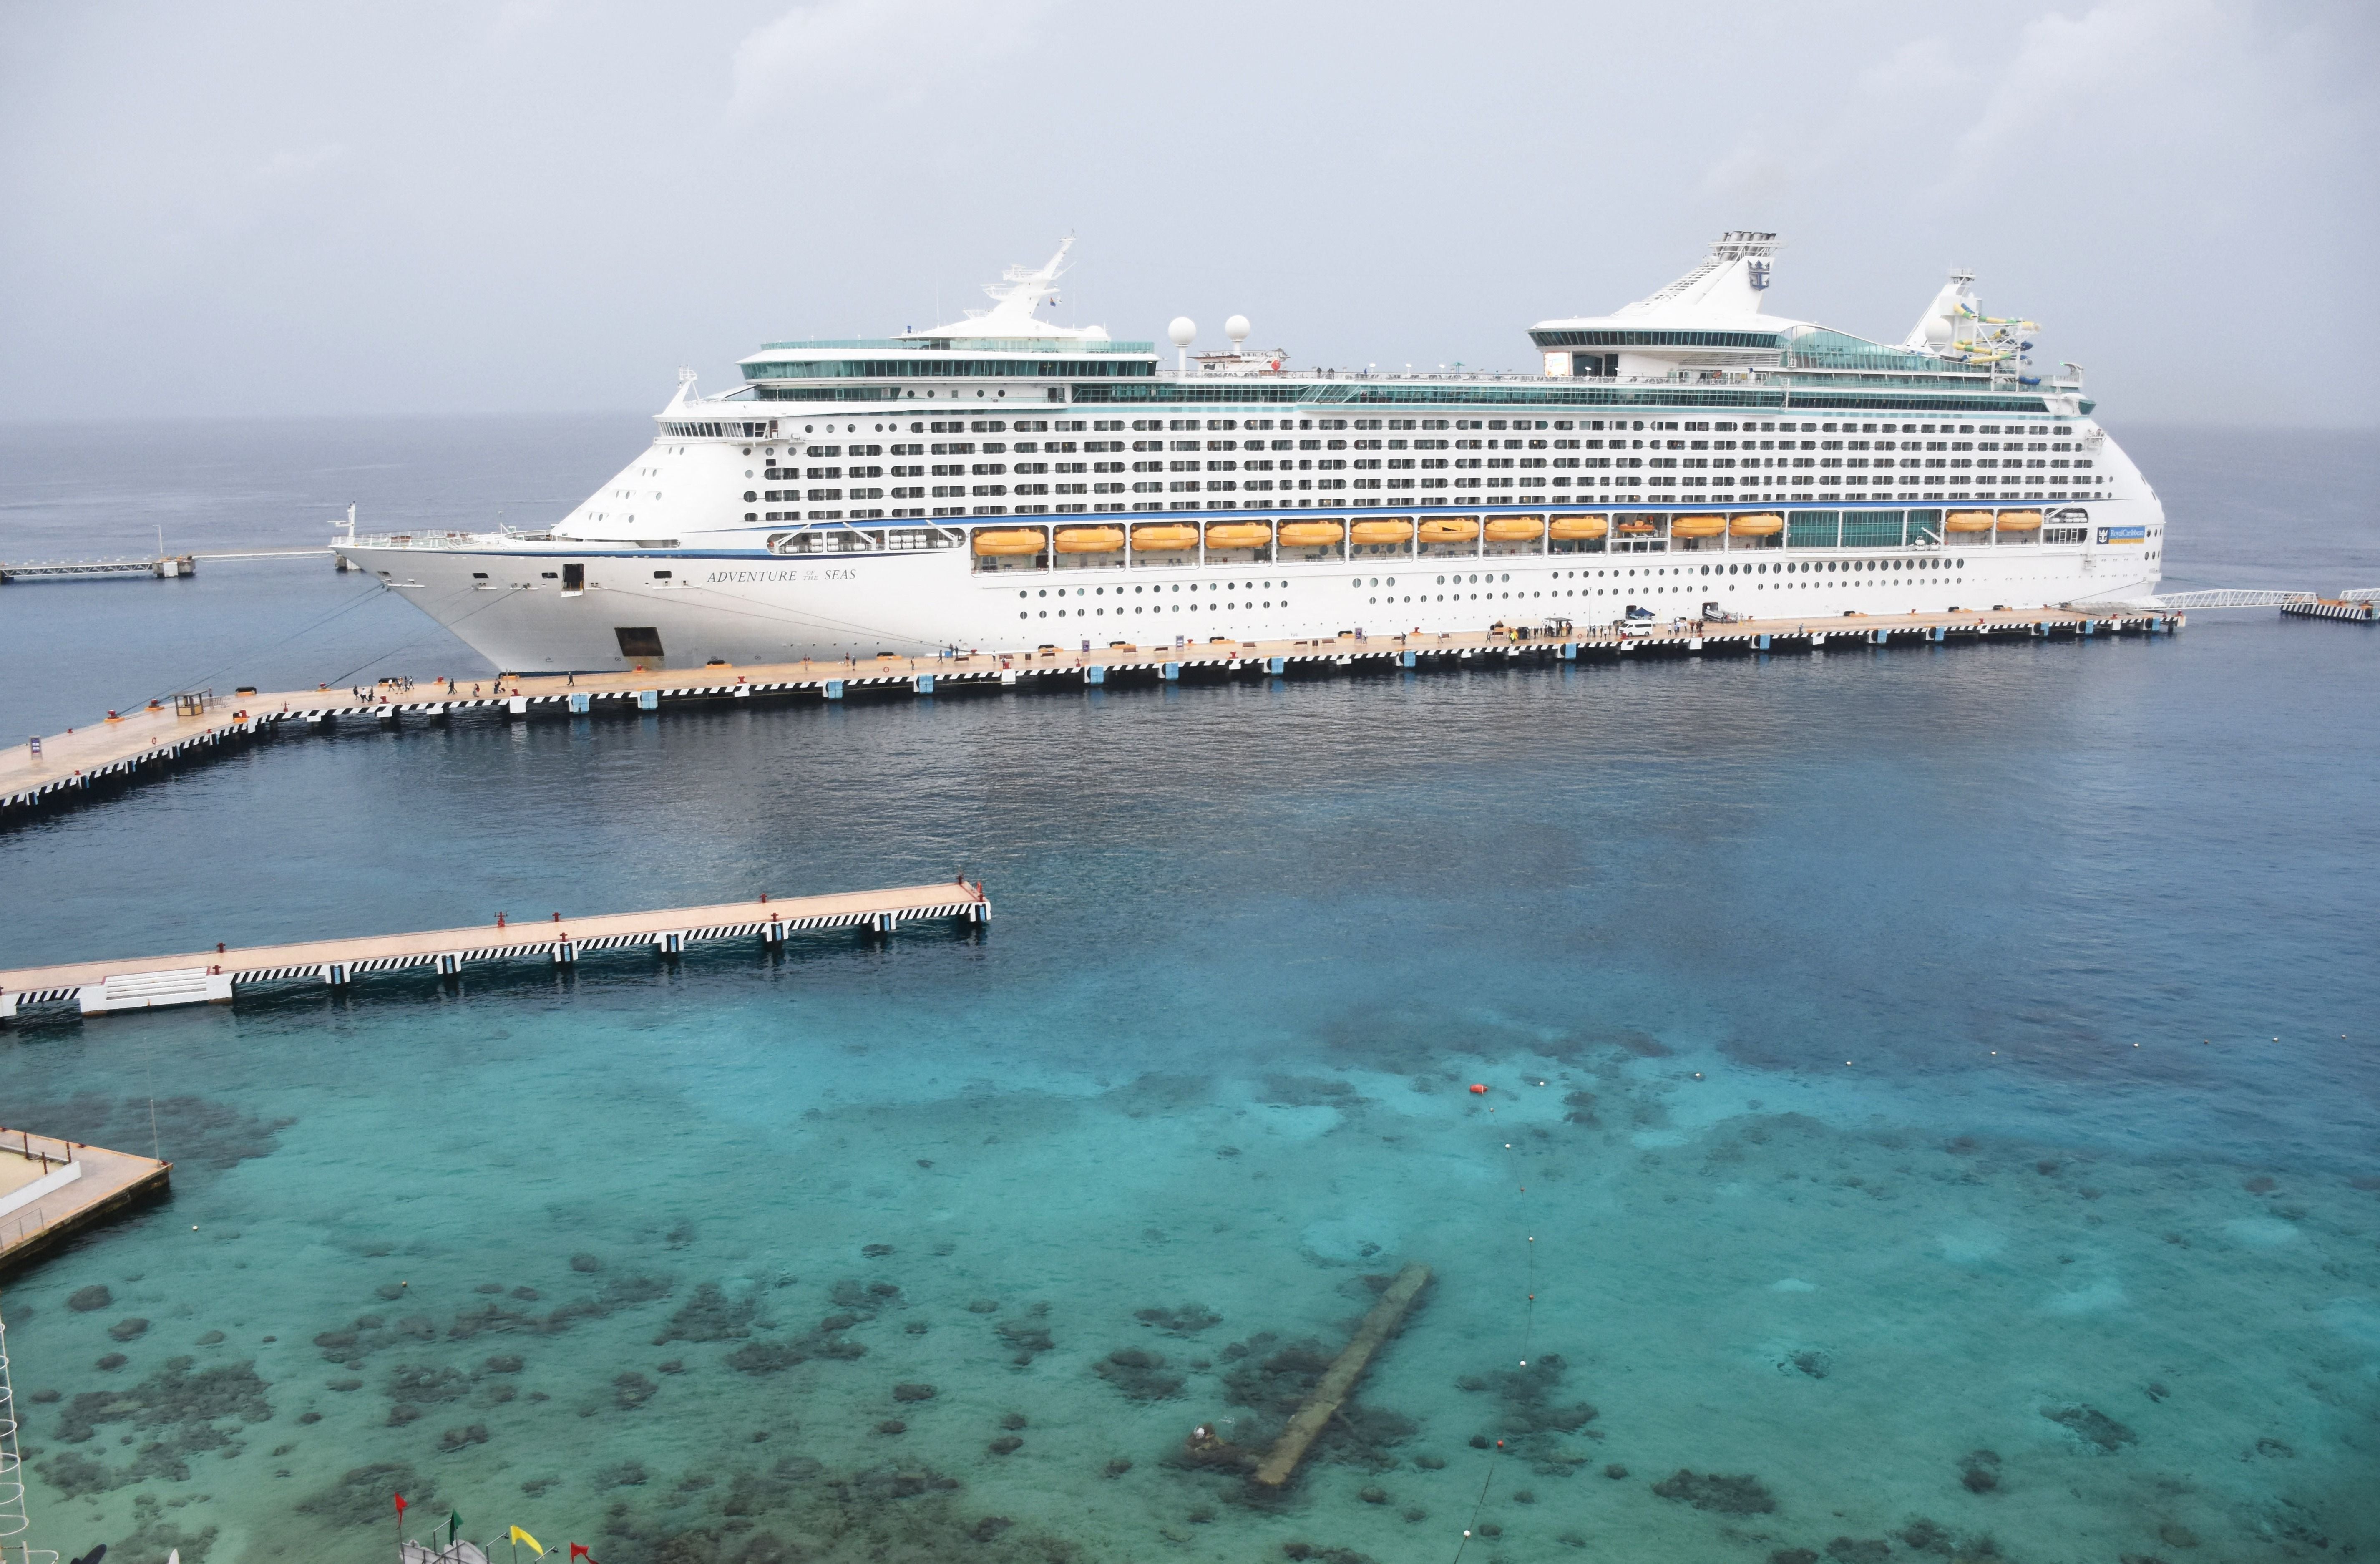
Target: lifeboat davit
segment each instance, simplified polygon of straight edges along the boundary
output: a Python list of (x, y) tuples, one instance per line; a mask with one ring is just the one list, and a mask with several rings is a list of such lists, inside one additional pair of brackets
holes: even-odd
[(1119, 552), (1124, 547), (1125, 534), (1121, 527), (1074, 527), (1058, 528), (1053, 536), (1056, 552), (1063, 553), (1098, 553)]
[(1487, 523), (1485, 530), (1488, 540), (1501, 542), (1536, 540), (1544, 536), (1545, 523), (1541, 517), (1501, 517), (1491, 519)]
[(1183, 552), (1196, 548), (1200, 538), (1196, 527), (1185, 524), (1152, 524), (1135, 527), (1132, 530), (1132, 549), (1136, 552)]
[(1408, 519), (1356, 521), (1352, 527), (1352, 540), (1356, 543), (1372, 545), (1401, 544), (1410, 541), (1414, 535), (1414, 523)]
[(1554, 517), (1550, 525), (1551, 537), (1554, 540), (1570, 541), (1591, 540), (1604, 538), (1609, 529), (1607, 518), (1601, 515), (1563, 515)]
[(1263, 548), (1269, 546), (1273, 539), (1270, 525), (1260, 523), (1229, 522), (1209, 524), (1206, 529), (1206, 544), (1211, 549)]
[(1307, 547), (1336, 545), (1345, 537), (1345, 528), (1340, 522), (1283, 522), (1279, 528), (1280, 542), (1284, 546)]
[(1479, 523), (1473, 517), (1442, 517), (1424, 520), (1420, 525), (1419, 535), (1424, 542), (1463, 542), (1477, 540), (1480, 531)]
[(1998, 514), (1997, 525), (1998, 529), (2011, 532), (2038, 530), (2044, 525), (2041, 512), (2029, 511), (2003, 511)]
[(1778, 535), (1785, 529), (1785, 523), (1782, 516), (1772, 514), (1735, 515), (1729, 522), (1729, 531), (1731, 536), (1745, 537), (1766, 537)]
[(1719, 536), (1726, 528), (1726, 519), (1718, 515), (1684, 515), (1674, 517), (1670, 525), (1670, 535), (1674, 538), (1701, 539)]
[(1949, 511), (1944, 523), (1946, 532), (1957, 534), (1972, 534), (1990, 531), (1994, 525), (1994, 515), (1990, 511)]
[(1008, 556), (1038, 554), (1047, 546), (1044, 534), (1037, 529), (986, 529), (976, 532), (972, 540), (972, 552), (978, 556)]

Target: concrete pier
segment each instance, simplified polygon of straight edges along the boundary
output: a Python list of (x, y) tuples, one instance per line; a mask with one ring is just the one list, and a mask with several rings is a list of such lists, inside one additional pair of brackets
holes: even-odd
[(202, 1002), (230, 1003), (241, 989), (269, 983), (313, 983), (343, 988), (362, 974), (427, 966), (442, 976), (457, 976), (465, 966), (488, 961), (540, 959), (565, 966), (592, 952), (638, 949), (670, 957), (705, 941), (747, 938), (772, 946), (795, 932), (853, 927), (888, 935), (902, 923), (936, 919), (987, 924), (990, 910), (981, 884), (957, 880), (888, 890), (567, 918), (560, 915), (468, 927), (66, 964), (0, 972), (0, 1022), (17, 1019), (30, 1008), (76, 1006), (84, 1016)]
[(384, 682), (367, 690), (237, 691), (230, 697), (178, 697), (0, 752), (0, 821), (37, 808), (96, 798), (264, 736), (348, 729), (386, 731), (475, 712), (508, 720), (618, 715), (735, 702), (929, 697), (1267, 677), (1303, 677), (1534, 662), (1742, 655), (1834, 649), (2171, 633), (2186, 623), (2180, 612), (2060, 609), (1733, 622), (1666, 621), (1632, 625), (1440, 634), (1342, 636), (1298, 640), (1134, 644), (964, 656), (650, 670), (572, 675), (505, 675), (476, 681)]
[(67, 1141), (15, 1128), (0, 1129), (0, 1274), (6, 1274), (83, 1230), (121, 1210), (166, 1193), (172, 1163)]

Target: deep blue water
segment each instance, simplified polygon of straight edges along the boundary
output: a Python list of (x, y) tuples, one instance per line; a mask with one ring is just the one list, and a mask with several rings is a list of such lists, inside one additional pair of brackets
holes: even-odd
[[(389, 1486), (460, 1505), (468, 1535), (561, 1533), (619, 1558), (1281, 1557), (1284, 1543), (1397, 1559), (1465, 1558), (1759, 1558), (1845, 1537), (1922, 1550), (1930, 1531), (2021, 1560), (2305, 1557), (2379, 1546), (2380, 1099), (2374, 631), (2255, 612), (2199, 614), (2179, 637), (795, 708), (278, 742), (0, 836), (6, 964), (982, 875), (997, 907), (990, 931), (747, 951), (431, 981), (0, 1034), (0, 1119), (145, 1150), (152, 1094), (177, 1195), (18, 1279), (5, 1300), (20, 1395), (56, 1389), (28, 1425), (45, 1540), (223, 1559), (382, 1546)], [(108, 517), (166, 511), (204, 548), (294, 544), (362, 484), (406, 520), (475, 520), (474, 492), (567, 505), (633, 452), (637, 421), (173, 429), (132, 453), (77, 431), (7, 430), (6, 552), (62, 552)], [(377, 589), (312, 561), (210, 566), (198, 580), (9, 588), (4, 724), (45, 731), (178, 685), (473, 672), (469, 657)], [(2380, 585), (2369, 436), (2129, 434), (2171, 513), (2171, 585)], [(1276, 1507), (1171, 1459), (1192, 1425), (1221, 1416), (1259, 1444), (1293, 1396), (1301, 1338), (1334, 1351), (1378, 1275), (1408, 1259), (1436, 1267), (1429, 1301), (1366, 1382), (1356, 1419)], [(1170, 1335), (1135, 1314), (1197, 1303), (1220, 1322)]]

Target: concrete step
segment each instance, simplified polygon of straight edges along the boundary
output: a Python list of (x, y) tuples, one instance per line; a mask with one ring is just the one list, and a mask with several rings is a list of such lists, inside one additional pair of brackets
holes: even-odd
[(232, 976), (214, 975), (200, 967), (110, 976), (99, 984), (82, 986), (79, 995), (81, 1012), (89, 1016), (120, 1011), (208, 1002), (229, 1002), (232, 997)]

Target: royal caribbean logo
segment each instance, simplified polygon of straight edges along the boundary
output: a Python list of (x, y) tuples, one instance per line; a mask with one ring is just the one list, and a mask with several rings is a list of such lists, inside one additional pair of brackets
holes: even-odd
[(1751, 286), (1756, 290), (1765, 290), (1770, 284), (1772, 261), (1767, 257), (1753, 257), (1747, 261), (1747, 272)]

